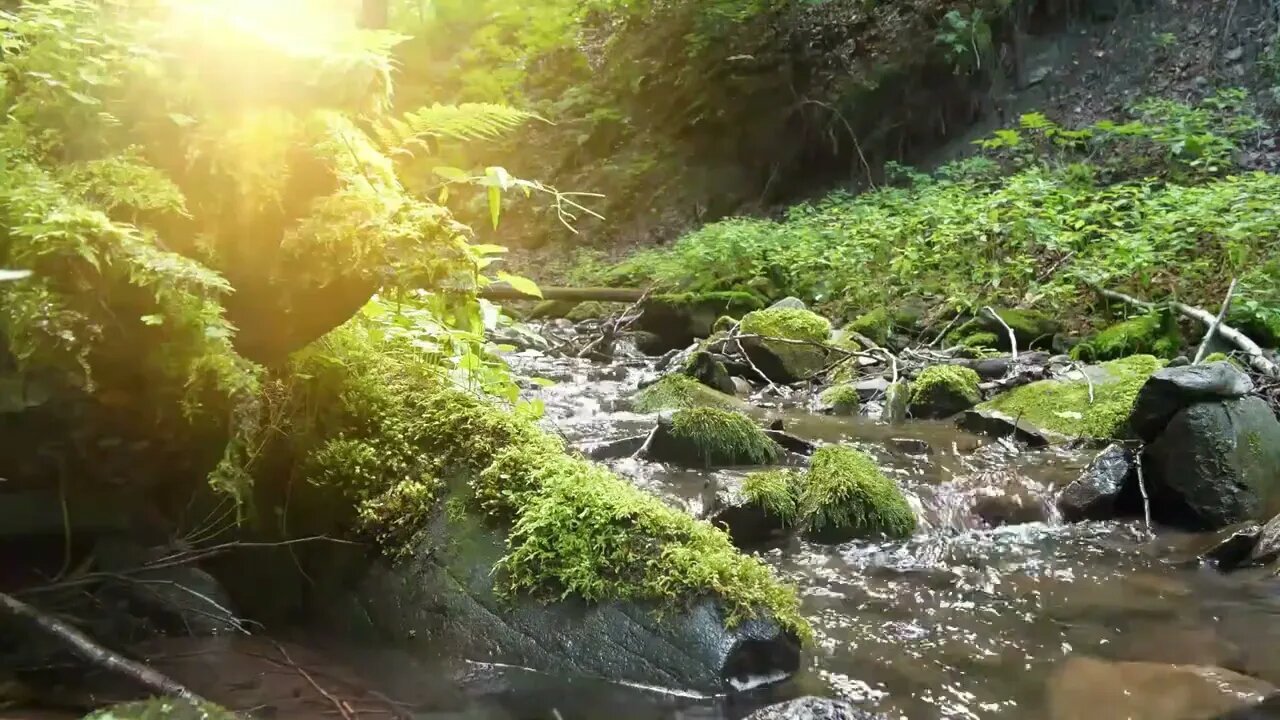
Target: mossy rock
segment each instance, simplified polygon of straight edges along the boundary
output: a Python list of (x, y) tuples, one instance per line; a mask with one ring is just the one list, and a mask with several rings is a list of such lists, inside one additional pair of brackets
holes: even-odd
[(530, 320), (566, 318), (572, 313), (579, 304), (577, 301), (558, 300), (545, 300), (536, 304), (526, 318)]
[(725, 315), (718, 318), (712, 326), (712, 334), (728, 333), (737, 325), (739, 321), (733, 317)]
[(1238, 304), (1229, 311), (1226, 323), (1239, 330), (1260, 346), (1264, 348), (1275, 348), (1280, 347), (1280, 309), (1272, 307), (1269, 314), (1265, 316), (1250, 312)]
[[(828, 350), (820, 345), (804, 343), (827, 343), (831, 335), (830, 322), (813, 312), (800, 308), (779, 307), (748, 313), (739, 326), (741, 334), (761, 337), (744, 340), (743, 346), (753, 363), (774, 382), (789, 383), (810, 378), (822, 370), (828, 362)], [(774, 338), (798, 342), (783, 342), (768, 339)]]
[(1170, 311), (1158, 311), (1137, 316), (1109, 327), (1072, 348), (1070, 355), (1074, 359), (1091, 362), (1113, 360), (1131, 355), (1144, 354), (1169, 359), (1176, 357), (1183, 343), (1176, 319)]
[(933, 419), (949, 417), (972, 407), (982, 400), (978, 386), (981, 379), (973, 369), (958, 365), (937, 365), (926, 368), (910, 386), (909, 414), (916, 418)]
[(886, 308), (876, 308), (857, 317), (846, 325), (845, 329), (862, 335), (880, 345), (885, 345), (893, 329), (893, 318)]
[(182, 700), (160, 698), (118, 705), (95, 711), (85, 716), (84, 720), (237, 720), (237, 716), (229, 711), (209, 703), (194, 705)]
[(910, 403), (910, 388), (908, 383), (904, 381), (898, 381), (889, 385), (885, 392), (883, 419), (890, 424), (897, 424), (907, 420)]
[(739, 547), (756, 545), (783, 537), (788, 529), (796, 527), (801, 520), (799, 506), (801, 475), (794, 470), (776, 469), (750, 473), (737, 488), (731, 484), (720, 488), (716, 494), (715, 505), (707, 519), (714, 525), (724, 528)]
[(996, 333), (987, 331), (978, 331), (961, 339), (957, 344), (963, 347), (978, 350), (996, 349), (1000, 344), (1000, 340)]
[(834, 331), (832, 334), (830, 344), (834, 347), (853, 353), (861, 352), (863, 348), (861, 344), (854, 336), (848, 327)]
[(696, 340), (713, 334), (716, 321), (727, 314), (737, 317), (765, 307), (765, 299), (754, 292), (740, 291), (671, 294), (655, 295), (644, 302), (640, 318), (636, 321), (636, 329), (653, 333), (661, 338), (667, 349), (679, 349), (687, 347)]
[(781, 448), (754, 422), (743, 414), (712, 408), (693, 408), (679, 411), (669, 418), (662, 418), (649, 443), (648, 454), (652, 459), (688, 467), (702, 467), (769, 464), (778, 460), (782, 453)]
[(1103, 440), (1124, 437), (1127, 433), (1126, 424), (1138, 393), (1149, 377), (1164, 364), (1162, 360), (1148, 355), (1137, 355), (1084, 368), (1092, 384), (1093, 400), (1090, 402), (1090, 383), (1082, 379), (1054, 379), (1041, 381), (1013, 389), (975, 407), (964, 423), (976, 430), (989, 430), (987, 420), (1013, 428), (1015, 423), (1033, 435), (1039, 434), (1049, 441), (1083, 438)]
[[(1061, 330), (1060, 322), (1039, 311), (1024, 309), (996, 309), (995, 313), (1015, 334), (1019, 351), (1052, 349), (1053, 337)], [(984, 312), (950, 332), (947, 337), (950, 344), (973, 348), (994, 348), (1008, 353), (1011, 349), (1008, 332), (1002, 324), (988, 313)]]
[(880, 470), (873, 458), (861, 451), (849, 447), (829, 446), (819, 449), (813, 456), (811, 466), (803, 481), (799, 510), (807, 519), (809, 536), (818, 542), (839, 543), (855, 539), (890, 538), (906, 538), (916, 528), (916, 517), (900, 488)]
[(833, 386), (823, 391), (819, 396), (823, 411), (835, 415), (856, 415), (861, 403), (859, 392), (853, 384), (846, 383)]
[(683, 373), (676, 373), (665, 376), (632, 396), (632, 407), (636, 412), (651, 413), (701, 407), (709, 407), (725, 409), (739, 409), (745, 407), (744, 403), (735, 397), (714, 389)]
[(735, 391), (733, 381), (723, 362), (710, 352), (700, 350), (690, 354), (680, 369), (680, 373), (693, 378), (702, 384), (726, 395), (732, 395)]
[(743, 481), (742, 492), (747, 501), (779, 520), (784, 527), (794, 525), (800, 520), (800, 477), (794, 470), (768, 470), (750, 474)]
[(586, 301), (576, 305), (565, 317), (574, 322), (607, 318), (614, 314), (614, 308), (622, 309), (626, 306), (615, 303), (606, 303), (595, 301)]

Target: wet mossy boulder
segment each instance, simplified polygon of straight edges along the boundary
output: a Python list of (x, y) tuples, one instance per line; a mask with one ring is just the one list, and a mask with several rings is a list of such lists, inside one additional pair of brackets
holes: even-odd
[(857, 386), (851, 383), (845, 383), (828, 388), (819, 395), (819, 411), (828, 414), (845, 416), (856, 415), (860, 409), (861, 397)]
[(751, 473), (740, 484), (720, 488), (716, 495), (714, 508), (707, 518), (712, 524), (726, 529), (737, 546), (750, 546), (776, 539), (798, 524), (801, 518), (799, 509), (801, 477), (795, 470), (777, 469)]
[(776, 307), (750, 313), (745, 316), (739, 326), (741, 335), (758, 336), (743, 340), (743, 346), (752, 362), (775, 383), (790, 383), (810, 378), (822, 370), (828, 362), (828, 350), (823, 346), (831, 337), (831, 325), (826, 319), (806, 309), (786, 307)]
[(636, 412), (649, 413), (700, 407), (710, 407), (726, 409), (737, 409), (745, 407), (744, 403), (737, 398), (714, 389), (683, 373), (673, 373), (663, 377), (656, 382), (638, 391), (632, 398), (632, 407)]
[(722, 292), (667, 294), (650, 297), (642, 306), (640, 318), (636, 321), (636, 329), (652, 333), (661, 340), (665, 350), (679, 349), (687, 347), (696, 340), (712, 335), (717, 320), (726, 315), (740, 317), (748, 313), (765, 307), (765, 300), (757, 293), (745, 291), (726, 291)]
[(978, 405), (961, 417), (961, 423), (970, 430), (1000, 435), (1014, 434), (1020, 439), (1039, 445), (1082, 439), (1107, 440), (1128, 435), (1128, 419), (1138, 393), (1151, 375), (1162, 366), (1163, 361), (1152, 356), (1136, 355), (1083, 369), (1064, 378), (1044, 380), (1016, 388)]
[(909, 414), (915, 418), (932, 419), (949, 417), (972, 407), (981, 401), (978, 374), (970, 368), (957, 365), (936, 365), (924, 369), (910, 386)]
[(1182, 345), (1182, 338), (1172, 311), (1163, 310), (1137, 316), (1111, 326), (1075, 346), (1070, 354), (1073, 359), (1091, 362), (1117, 359), (1131, 355), (1144, 354), (1169, 359), (1176, 357)]
[(736, 391), (735, 385), (723, 361), (708, 351), (699, 350), (691, 353), (680, 369), (681, 374), (691, 377), (704, 385), (727, 395), (733, 395)]
[(855, 539), (888, 538), (906, 538), (916, 528), (916, 517), (900, 488), (881, 471), (872, 457), (854, 448), (829, 446), (818, 450), (813, 456), (810, 468), (804, 478), (799, 510), (808, 522), (807, 533), (812, 540), (825, 543), (840, 543)]
[(778, 460), (782, 453), (780, 446), (749, 418), (739, 413), (712, 408), (692, 408), (678, 411), (669, 417), (661, 418), (648, 446), (647, 455), (654, 460), (690, 467), (702, 467), (769, 464)]
[(237, 720), (237, 716), (231, 712), (210, 703), (192, 704), (180, 699), (159, 698), (113, 706), (95, 711), (85, 716), (84, 720)]

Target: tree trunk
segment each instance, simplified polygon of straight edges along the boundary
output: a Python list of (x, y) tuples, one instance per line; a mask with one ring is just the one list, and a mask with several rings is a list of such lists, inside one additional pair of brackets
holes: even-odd
[[(589, 287), (583, 288), (541, 287), (543, 299), (582, 302), (589, 301), (612, 302), (635, 302), (643, 298), (646, 291), (640, 289)], [(481, 297), (491, 300), (535, 300), (538, 298), (522, 293), (509, 285), (496, 284), (483, 289), (480, 293)]]

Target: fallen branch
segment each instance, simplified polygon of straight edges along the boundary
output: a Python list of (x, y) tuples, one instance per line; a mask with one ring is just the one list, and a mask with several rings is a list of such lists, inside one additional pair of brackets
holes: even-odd
[(990, 306), (986, 306), (982, 310), (987, 313), (999, 323), (1004, 328), (1008, 335), (1011, 347), (1011, 360), (1017, 360), (1018, 354), (1016, 334), (1013, 330)]
[(149, 667), (121, 656), (101, 646), (79, 630), (58, 619), (46, 614), (6, 593), (0, 592), (0, 608), (6, 613), (32, 624), (45, 634), (53, 637), (79, 658), (100, 669), (129, 678), (156, 695), (175, 697), (195, 705), (205, 704), (205, 700), (180, 684)]
[(312, 675), (294, 661), (289, 654), (281, 644), (273, 640), (272, 643), (287, 663), (323, 697), (332, 704), (344, 720), (356, 720), (356, 714), (345, 701), (340, 700), (328, 691), (315, 680)]
[(1134, 456), (1137, 473), (1140, 492), (1143, 499), (1144, 509), (1144, 517), (1145, 523), (1148, 533), (1152, 533), (1152, 521), (1149, 496), (1147, 491), (1144, 474), (1142, 460), (1142, 450), (1140, 447)]
[(616, 288), (594, 287), (573, 288), (567, 287), (540, 287), (542, 298), (527, 294), (505, 283), (496, 283), (479, 290), (478, 295), (489, 300), (558, 300), (580, 302), (592, 301), (607, 302), (634, 302), (645, 296), (648, 290), (633, 288)]
[[(1241, 332), (1223, 323), (1219, 323), (1217, 333), (1235, 344), (1248, 358), (1251, 366), (1263, 375), (1274, 378), (1280, 378), (1280, 367), (1266, 357), (1261, 348)], [(1103, 288), (1095, 283), (1085, 283), (1102, 296), (1148, 310), (1153, 310), (1159, 307), (1156, 303), (1147, 302), (1125, 294)], [(1213, 325), (1215, 316), (1202, 309), (1177, 302), (1171, 302), (1167, 305), (1186, 317), (1198, 320), (1207, 325)]]
[(1230, 284), (1220, 309), (1219, 313), (1206, 332), (1197, 350), (1193, 363), (1197, 364), (1201, 363), (1208, 352), (1209, 347), (1230, 308), (1233, 296), (1239, 279), (1233, 278)]

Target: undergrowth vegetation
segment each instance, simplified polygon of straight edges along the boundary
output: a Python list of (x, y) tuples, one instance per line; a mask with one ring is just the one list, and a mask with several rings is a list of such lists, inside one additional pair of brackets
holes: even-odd
[(972, 312), (987, 304), (1041, 308), (1064, 318), (1080, 314), (1083, 284), (1094, 283), (1153, 299), (1175, 298), (1214, 307), (1232, 276), (1241, 278), (1241, 321), (1273, 322), (1280, 313), (1280, 245), (1274, 241), (1280, 233), (1280, 176), (1258, 172), (1242, 173), (1233, 170), (1236, 144), (1261, 128), (1238, 91), (1224, 91), (1198, 106), (1151, 100), (1134, 106), (1132, 120), (1068, 130), (1037, 114), (1023, 116), (1019, 128), (1000, 131), (983, 143), (980, 155), (943, 166), (930, 175), (900, 167), (897, 184), (855, 196), (839, 191), (821, 200), (792, 207), (781, 220), (734, 218), (705, 226), (665, 248), (642, 251), (594, 278), (607, 284), (654, 284), (661, 288), (693, 292), (725, 291), (749, 286), (774, 298), (790, 295), (819, 301), (830, 313), (851, 319), (869, 310), (890, 314), (905, 298), (918, 297)]

